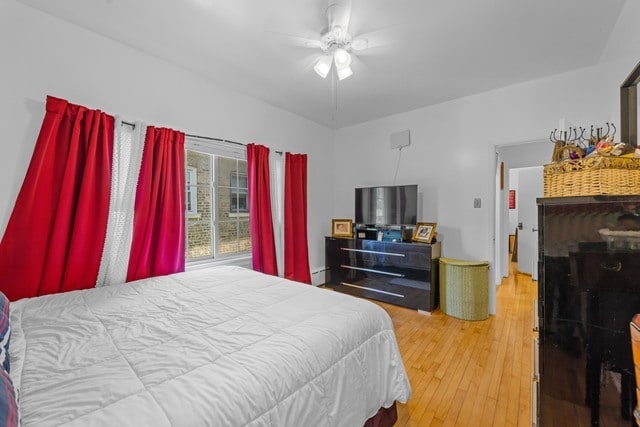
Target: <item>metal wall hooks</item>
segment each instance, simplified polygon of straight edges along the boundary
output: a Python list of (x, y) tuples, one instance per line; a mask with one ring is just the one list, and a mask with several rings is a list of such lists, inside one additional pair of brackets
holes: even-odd
[(559, 131), (557, 128), (551, 131), (549, 138), (552, 143), (561, 146), (572, 145), (584, 147), (588, 146), (592, 146), (603, 140), (613, 141), (617, 130), (614, 124), (609, 122), (605, 122), (606, 130), (605, 132), (605, 126), (597, 127), (591, 124), (589, 138), (585, 137), (586, 128), (582, 127), (569, 127), (569, 131)]
[(568, 131), (558, 131), (557, 128), (551, 131), (549, 139), (552, 143), (557, 144), (561, 146), (572, 145), (579, 145), (584, 146), (584, 143), (588, 140), (583, 136), (587, 128), (579, 127), (570, 127)]
[[(590, 135), (591, 135), (590, 141), (591, 145), (595, 145), (598, 142), (604, 139), (608, 139), (613, 141), (616, 133), (616, 126), (612, 123), (606, 122), (607, 129), (604, 133), (604, 127), (597, 127), (596, 129), (592, 124), (591, 131)], [(594, 135), (594, 128), (596, 133)]]

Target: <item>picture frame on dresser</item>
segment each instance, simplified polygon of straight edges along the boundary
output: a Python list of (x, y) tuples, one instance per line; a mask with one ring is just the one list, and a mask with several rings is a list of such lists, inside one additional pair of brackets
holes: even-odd
[(349, 238), (353, 236), (352, 225), (352, 219), (332, 219), (332, 237), (349, 237)]
[(417, 222), (412, 238), (412, 241), (426, 243), (430, 244), (435, 236), (435, 232), (437, 223), (427, 222)]

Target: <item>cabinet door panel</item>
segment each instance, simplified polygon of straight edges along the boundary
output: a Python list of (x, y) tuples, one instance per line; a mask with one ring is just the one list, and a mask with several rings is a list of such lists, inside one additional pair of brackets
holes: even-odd
[(591, 425), (628, 426), (633, 418), (635, 382), (629, 332), (629, 323), (634, 314), (640, 311), (640, 250), (632, 246), (613, 246), (604, 241), (601, 231), (605, 229), (632, 231), (640, 224), (640, 198), (636, 196), (600, 196), (539, 199), (540, 236), (540, 261), (538, 295), (539, 335), (540, 345), (539, 421), (542, 426), (565, 425), (587, 426)]

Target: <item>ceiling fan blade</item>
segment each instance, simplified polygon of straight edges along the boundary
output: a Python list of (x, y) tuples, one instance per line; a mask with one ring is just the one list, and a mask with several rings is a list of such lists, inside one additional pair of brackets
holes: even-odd
[(352, 40), (351, 45), (352, 50), (358, 52), (369, 48), (369, 39), (365, 37), (357, 37)]
[(328, 0), (327, 16), (328, 24), (328, 29), (333, 29), (337, 26), (339, 26), (343, 32), (347, 32), (349, 26), (351, 15), (352, 5), (351, 0)]
[(318, 39), (313, 39), (290, 34), (283, 33), (265, 30), (265, 33), (272, 35), (276, 39), (283, 43), (289, 44), (289, 45), (307, 48), (321, 48), (323, 43)]
[(351, 45), (352, 49), (360, 54), (363, 51), (395, 45), (400, 43), (400, 37), (397, 31), (393, 29), (400, 26), (392, 26), (386, 28), (369, 32), (355, 36), (352, 41)]

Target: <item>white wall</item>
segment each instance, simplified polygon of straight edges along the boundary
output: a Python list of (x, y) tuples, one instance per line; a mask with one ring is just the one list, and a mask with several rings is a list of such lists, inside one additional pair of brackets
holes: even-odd
[[(411, 145), (404, 149), (397, 182), (401, 184), (417, 183), (423, 195), (423, 216), (420, 220), (438, 222), (438, 235), (443, 239), (443, 254), (448, 257), (487, 260), (491, 258), (489, 246), (493, 215), (494, 146), (510, 142), (542, 139), (557, 123), (559, 117), (571, 116), (576, 122), (593, 123), (616, 119), (617, 114), (605, 107), (617, 97), (616, 89), (619, 81), (603, 82), (596, 67), (477, 95), (343, 129), (337, 131), (335, 141), (335, 195), (334, 216), (339, 217), (353, 217), (353, 188), (361, 185), (390, 184), (393, 178), (396, 152), (389, 149), (389, 135), (398, 130), (411, 129)], [(473, 198), (482, 198), (482, 209), (473, 209)], [(556, 102), (559, 98), (567, 101)]]
[[(420, 220), (437, 222), (445, 256), (475, 259), (490, 259), (491, 225), (494, 169), (493, 146), (511, 143), (546, 139), (561, 118), (566, 118), (567, 125), (602, 124), (607, 121), (619, 122), (619, 86), (640, 58), (640, 28), (627, 15), (636, 16), (640, 13), (638, 2), (628, 2), (618, 25), (631, 25), (633, 31), (616, 27), (608, 46), (609, 53), (602, 56), (608, 60), (596, 66), (496, 90), (338, 130), (335, 134), (335, 194), (334, 217), (353, 217), (353, 188), (357, 186), (392, 183), (397, 153), (389, 148), (389, 134), (404, 129), (411, 129), (411, 145), (403, 150), (397, 183), (404, 184), (417, 183), (423, 195), (423, 216)], [(474, 209), (472, 200), (477, 197), (483, 198), (482, 209)], [(553, 147), (549, 143), (547, 155), (550, 160)]]
[[(353, 217), (353, 187), (392, 183), (396, 152), (389, 149), (389, 135), (399, 130), (411, 129), (411, 146), (404, 149), (398, 180), (400, 184), (417, 183), (423, 195), (423, 216), (419, 220), (437, 222), (444, 256), (457, 258), (493, 261), (495, 146), (511, 143), (545, 139), (563, 117), (567, 124), (587, 126), (612, 121), (619, 124), (619, 86), (640, 59), (640, 27), (635, 22), (640, 14), (640, 2), (628, 1), (598, 65), (583, 69), (492, 91), (338, 130), (335, 134), (335, 186), (334, 217)], [(482, 209), (473, 209), (473, 198), (482, 198)], [(548, 151), (549, 158), (553, 149), (550, 145)]]
[(501, 160), (504, 161), (506, 170), (525, 167), (538, 166), (551, 163), (554, 144), (552, 144), (547, 133), (544, 139), (536, 141), (532, 141), (522, 144), (498, 146), (496, 151), (500, 154)]
[(175, 128), (187, 133), (263, 144), (277, 150), (308, 153), (308, 211), (310, 262), (312, 270), (324, 267), (324, 236), (330, 227), (332, 199), (332, 134), (329, 129), (249, 97), (214, 84), (200, 76), (10, 0), (1, 0), (0, 5), (0, 58), (1, 67), (0, 90), (0, 182), (0, 236), (4, 230), (28, 165), (43, 116), (46, 95), (61, 97), (73, 102), (122, 116), (127, 120), (143, 120), (150, 124)]

